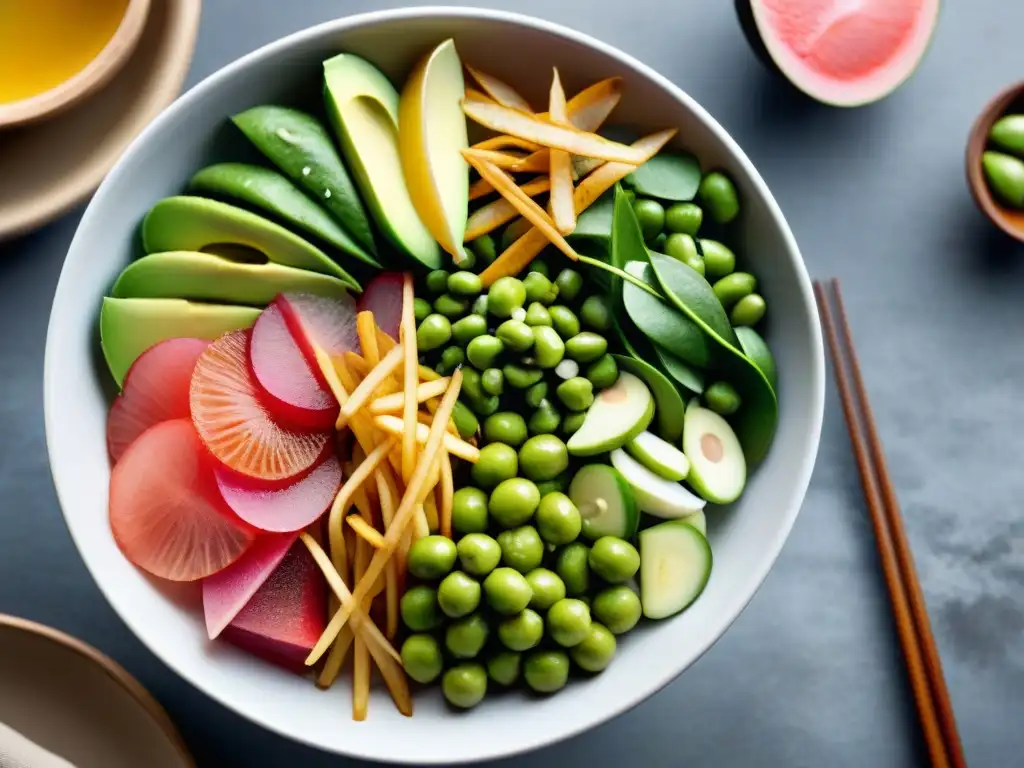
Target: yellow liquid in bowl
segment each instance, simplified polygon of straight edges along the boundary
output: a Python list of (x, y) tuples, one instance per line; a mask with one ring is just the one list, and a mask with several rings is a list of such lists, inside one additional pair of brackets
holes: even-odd
[(74, 76), (89, 64), (101, 51), (113, 36), (123, 19), (129, 0), (0, 0), (0, 104), (23, 100), (48, 91)]

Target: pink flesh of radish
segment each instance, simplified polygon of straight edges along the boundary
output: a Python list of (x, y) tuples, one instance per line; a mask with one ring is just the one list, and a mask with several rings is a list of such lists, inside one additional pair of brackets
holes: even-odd
[(277, 301), (293, 334), (310, 363), (319, 374), (311, 343), (315, 343), (332, 357), (338, 357), (347, 351), (360, 351), (356, 324), (356, 303), (348, 294), (343, 298), (327, 298), (309, 294), (286, 293), (278, 297)]
[(403, 275), (397, 272), (385, 272), (374, 278), (366, 287), (357, 304), (358, 312), (371, 311), (378, 326), (394, 339), (398, 340), (402, 309), (402, 297)]
[(131, 366), (125, 378), (122, 393), (115, 399), (108, 416), (107, 429), (108, 452), (115, 463), (119, 460), (131, 443), (150, 427), (158, 423), (172, 419), (189, 417), (189, 390), (192, 373), (199, 357), (209, 344), (206, 340), (190, 338), (174, 338), (158, 343), (142, 354)]

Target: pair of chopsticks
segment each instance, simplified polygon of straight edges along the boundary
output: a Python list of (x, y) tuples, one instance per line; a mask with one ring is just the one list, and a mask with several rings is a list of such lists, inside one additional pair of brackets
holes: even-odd
[(823, 326), (833, 358), (835, 376), (863, 487), (914, 697), (932, 765), (938, 767), (965, 768), (966, 764), (949, 696), (912, 555), (907, 541), (899, 505), (882, 450), (865, 389), (838, 281), (833, 278), (829, 286), (839, 330), (825, 288), (816, 280), (814, 286)]

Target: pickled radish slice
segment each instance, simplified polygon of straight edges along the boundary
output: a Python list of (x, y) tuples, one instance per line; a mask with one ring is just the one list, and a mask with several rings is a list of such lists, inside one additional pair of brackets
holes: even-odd
[(403, 277), (400, 272), (385, 272), (374, 278), (366, 287), (357, 304), (358, 312), (371, 311), (378, 326), (397, 342), (399, 338), (399, 331), (402, 309), (402, 291)]
[(250, 548), (237, 561), (221, 571), (203, 580), (202, 589), (204, 613), (209, 637), (214, 640), (234, 619), (280, 564), (297, 538), (297, 534), (276, 534), (257, 537)]
[(286, 320), (281, 305), (284, 299), (278, 298), (264, 309), (253, 328), (249, 344), (249, 356), (253, 375), (260, 388), (263, 401), (276, 418), (283, 424), (302, 429), (325, 429), (332, 426), (337, 416), (338, 403), (326, 385), (321, 382), (319, 372), (307, 359)]
[(254, 539), (254, 532), (235, 516), (221, 497), (214, 476), (213, 463), (189, 419), (176, 419), (158, 424), (148, 430), (131, 445), (111, 473), (108, 511), (112, 534), (119, 548), (132, 563), (153, 575), (173, 581), (192, 581), (207, 577), (225, 568), (242, 556)]
[(112, 460), (116, 463), (131, 443), (150, 427), (168, 420), (189, 417), (189, 393), (191, 377), (197, 361), (210, 342), (206, 340), (191, 338), (176, 338), (159, 342), (145, 352), (133, 363), (125, 377), (122, 392), (114, 401), (109, 413), (107, 425), (107, 446)]
[(277, 298), (291, 330), (304, 354), (315, 370), (319, 371), (312, 346), (313, 342), (332, 357), (339, 357), (347, 351), (359, 352), (359, 343), (356, 325), (356, 303), (348, 294), (343, 298), (329, 298), (303, 293), (287, 293)]
[(248, 361), (249, 330), (227, 333), (211, 344), (199, 359), (192, 377), (190, 395), (192, 420), (204, 444), (216, 458), (230, 469), (242, 475), (266, 481), (278, 481), (294, 477), (311, 468), (320, 458), (331, 436), (329, 431), (307, 433), (292, 431), (279, 424), (260, 401)]
[(341, 484), (342, 476), (341, 464), (335, 455), (328, 455), (315, 469), (294, 483), (283, 488), (271, 488), (222, 468), (216, 470), (215, 475), (222, 496), (228, 505), (242, 520), (259, 529), (270, 532), (291, 532), (300, 530), (313, 522), (323, 514), (331, 504)]

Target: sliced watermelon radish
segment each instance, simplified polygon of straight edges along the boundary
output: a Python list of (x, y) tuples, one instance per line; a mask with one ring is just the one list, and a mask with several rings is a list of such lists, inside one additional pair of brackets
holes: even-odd
[(331, 504), (341, 484), (342, 478), (341, 464), (335, 455), (330, 454), (310, 472), (294, 483), (283, 488), (271, 488), (223, 468), (217, 468), (215, 475), (222, 495), (229, 506), (242, 520), (259, 529), (270, 532), (288, 532), (297, 531), (309, 525), (322, 515)]
[(332, 434), (328, 431), (309, 433), (292, 431), (279, 424), (260, 401), (248, 361), (249, 331), (242, 330), (226, 334), (211, 344), (198, 360), (191, 382), (190, 399), (192, 419), (201, 438), (212, 454), (231, 470), (246, 476), (270, 482), (292, 478), (310, 469), (322, 456)]
[(109, 413), (107, 425), (107, 446), (112, 460), (116, 463), (131, 443), (150, 427), (161, 422), (179, 418), (189, 418), (189, 394), (191, 377), (197, 361), (210, 342), (206, 340), (191, 338), (174, 338), (157, 343), (137, 358), (126, 374), (121, 394), (115, 399)]
[(378, 326), (394, 339), (398, 340), (402, 309), (403, 297), (403, 274), (398, 272), (384, 272), (374, 278), (366, 287), (357, 304), (357, 311), (371, 311)]
[(333, 425), (338, 413), (338, 404), (333, 394), (322, 382), (318, 370), (309, 361), (296, 340), (296, 336), (288, 326), (281, 305), (285, 300), (278, 298), (264, 309), (253, 328), (249, 344), (249, 357), (253, 375), (260, 388), (263, 400), (276, 419), (282, 423), (301, 429), (325, 429)]
[(279, 566), (220, 635), (223, 639), (268, 661), (300, 673), (306, 671), (304, 661), (326, 627), (327, 602), (326, 582), (304, 544), (295, 542)]
[(175, 419), (152, 426), (129, 447), (111, 473), (108, 512), (113, 537), (125, 556), (134, 564), (152, 574), (173, 581), (194, 581), (214, 574), (230, 565), (243, 555), (254, 539), (254, 532), (233, 514), (221, 497), (214, 477), (213, 462), (189, 419)]
[(297, 538), (297, 533), (258, 536), (245, 554), (230, 566), (202, 581), (202, 596), (206, 625), (210, 639), (215, 639), (234, 619), (280, 564)]
[(343, 298), (329, 298), (303, 293), (286, 293), (277, 298), (287, 322), (301, 349), (319, 376), (312, 344), (314, 343), (333, 357), (341, 356), (346, 351), (360, 351), (356, 323), (356, 303), (348, 294)]

